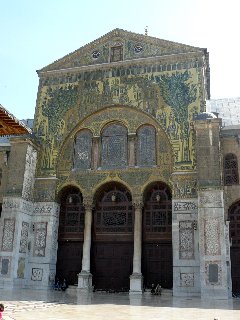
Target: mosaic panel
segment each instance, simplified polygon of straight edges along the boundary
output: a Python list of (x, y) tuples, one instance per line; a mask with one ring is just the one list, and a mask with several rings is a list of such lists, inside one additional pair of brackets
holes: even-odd
[(0, 257), (1, 261), (1, 275), (7, 277), (11, 276), (10, 275), (11, 259), (11, 257)]
[[(39, 171), (55, 172), (58, 152), (60, 144), (59, 137), (63, 140), (79, 121), (98, 111), (114, 105), (131, 106), (148, 113), (160, 123), (173, 144), (176, 167), (182, 170), (192, 170), (195, 166), (193, 157), (192, 144), (193, 136), (189, 123), (194, 115), (202, 110), (200, 101), (201, 93), (196, 90), (202, 80), (201, 72), (197, 69), (182, 70), (186, 65), (179, 64), (179, 71), (167, 72), (166, 65), (155, 64), (153, 65), (135, 65), (123, 68), (118, 66), (104, 70), (100, 69), (84, 71), (74, 75), (69, 74), (67, 78), (60, 75), (46, 79), (44, 86), (39, 88), (38, 111), (35, 124), (36, 133), (42, 133), (45, 129), (45, 133), (42, 137), (44, 144), (43, 151), (40, 156)], [(71, 119), (74, 114), (75, 118), (74, 124)], [(40, 128), (44, 121), (44, 129)], [(107, 119), (107, 110), (104, 115)], [(122, 119), (118, 116), (113, 119)], [(130, 117), (129, 122), (133, 121)]]
[(219, 285), (219, 287), (222, 283), (222, 271), (221, 262), (219, 261), (207, 261), (209, 262), (205, 262), (205, 279), (206, 285)]
[(31, 280), (36, 281), (42, 281), (43, 273), (43, 269), (41, 268), (32, 268), (32, 271)]
[(143, 126), (138, 130), (137, 135), (137, 165), (140, 166), (152, 166), (156, 165), (156, 136), (155, 129), (151, 126)]
[(188, 180), (187, 177), (184, 179), (180, 178), (182, 179), (173, 182), (173, 194), (175, 198), (183, 199), (186, 198), (196, 198), (197, 196), (197, 181), (192, 180)]
[(45, 256), (46, 241), (47, 233), (47, 222), (39, 222), (34, 224), (34, 242), (33, 255), (36, 256), (41, 257)]
[(77, 135), (75, 139), (74, 154), (74, 169), (90, 169), (91, 165), (92, 142), (92, 135), (90, 131), (86, 130), (81, 130)]
[(122, 125), (114, 124), (107, 127), (104, 131), (102, 137), (102, 145), (101, 160), (101, 164), (102, 168), (121, 168), (127, 166), (128, 152), (127, 137), (127, 130)]
[(179, 224), (179, 258), (182, 259), (194, 259), (194, 233), (193, 222), (191, 221), (180, 221)]
[(2, 240), (2, 251), (9, 251), (9, 252), (13, 251), (14, 232), (15, 230), (15, 219), (4, 219), (3, 235)]
[(19, 252), (21, 253), (25, 253), (27, 252), (28, 244), (28, 235), (29, 227), (29, 223), (25, 222), (22, 222), (22, 227), (20, 241), (20, 245)]
[(183, 287), (194, 287), (194, 273), (180, 273), (180, 286)]
[(220, 229), (219, 220), (217, 219), (208, 219), (204, 220), (204, 232), (205, 250), (205, 254), (211, 256), (219, 255), (221, 254), (220, 237)]
[(25, 266), (25, 258), (21, 257), (20, 257), (18, 261), (18, 265), (17, 276), (19, 278), (24, 278)]

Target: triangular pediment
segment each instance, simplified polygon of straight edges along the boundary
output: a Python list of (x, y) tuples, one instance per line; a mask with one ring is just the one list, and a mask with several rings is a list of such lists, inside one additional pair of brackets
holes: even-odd
[(123, 55), (122, 60), (130, 60), (160, 56), (164, 56), (183, 53), (204, 51), (204, 49), (170, 41), (164, 40), (149, 36), (130, 32), (120, 29), (115, 29), (110, 32), (90, 43), (65, 56), (38, 71), (40, 72), (58, 70), (62, 70), (66, 69), (99, 64), (109, 63), (111, 60), (111, 49), (122, 47), (123, 49)]

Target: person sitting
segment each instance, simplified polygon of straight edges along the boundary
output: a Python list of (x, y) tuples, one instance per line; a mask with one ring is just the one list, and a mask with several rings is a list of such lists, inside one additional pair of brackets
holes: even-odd
[(66, 279), (64, 277), (63, 282), (61, 286), (61, 290), (64, 291), (66, 290), (68, 286), (67, 285)]
[(162, 288), (161, 287), (158, 283), (155, 289), (155, 293), (153, 294), (157, 295), (161, 295)]

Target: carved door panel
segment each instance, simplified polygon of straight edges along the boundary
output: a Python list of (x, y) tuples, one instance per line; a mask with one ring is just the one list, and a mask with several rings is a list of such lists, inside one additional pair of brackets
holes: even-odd
[(171, 194), (169, 189), (164, 183), (157, 183), (148, 190), (145, 196), (145, 199), (143, 215), (143, 243), (142, 266), (142, 271), (144, 278), (144, 286), (147, 288), (151, 288), (151, 284), (159, 284), (164, 288), (172, 288), (173, 277), (172, 246), (172, 213)]
[(119, 292), (120, 291), (129, 291), (129, 277), (132, 271), (132, 267), (133, 247), (132, 243), (101, 243), (97, 242), (93, 243), (92, 256), (92, 273), (94, 274), (93, 281), (94, 289), (108, 291), (110, 290)]
[(232, 269), (231, 267), (232, 279), (232, 292), (235, 294), (239, 294), (240, 288), (240, 248), (231, 248), (231, 261)]
[(66, 279), (68, 284), (72, 285), (77, 284), (78, 280), (78, 278), (77, 274), (81, 271), (82, 263), (82, 254), (83, 242), (79, 241), (61, 241), (60, 243), (59, 241), (57, 267), (56, 273), (58, 278), (61, 280), (64, 278)]
[(82, 201), (82, 197), (78, 189), (71, 187), (66, 189), (62, 196), (59, 220), (58, 241), (58, 250), (56, 272), (57, 277), (61, 280), (64, 278), (67, 280), (68, 284), (72, 285), (77, 283), (78, 279), (77, 274), (81, 272), (82, 260), (83, 237), (84, 227), (84, 216), (85, 212)]
[(232, 287), (232, 293), (235, 294), (239, 294), (240, 290), (240, 202), (239, 202), (230, 207), (229, 212), (229, 219), (230, 221), (229, 230), (231, 242), (232, 245), (230, 250), (231, 264)]
[(91, 271), (93, 275), (93, 284), (97, 290), (128, 291), (130, 286), (129, 276), (131, 275), (132, 271), (133, 247), (133, 221), (134, 217), (130, 194), (123, 186), (109, 185), (99, 197), (93, 217), (93, 234), (91, 266)]
[(146, 288), (150, 288), (152, 283), (156, 284), (160, 284), (163, 288), (167, 288), (172, 289), (172, 280), (173, 274), (172, 267), (173, 269), (172, 262), (172, 247), (171, 243), (162, 244), (160, 243), (145, 243), (143, 246), (143, 266), (144, 284)]

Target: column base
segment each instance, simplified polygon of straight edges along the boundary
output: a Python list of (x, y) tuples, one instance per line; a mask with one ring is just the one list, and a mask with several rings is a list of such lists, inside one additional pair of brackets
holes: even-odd
[(92, 282), (92, 274), (90, 272), (84, 271), (80, 271), (82, 272), (78, 274), (78, 290), (85, 292), (91, 292), (93, 291)]
[(142, 294), (143, 292), (143, 278), (142, 274), (134, 273), (130, 276), (130, 289), (129, 294)]

